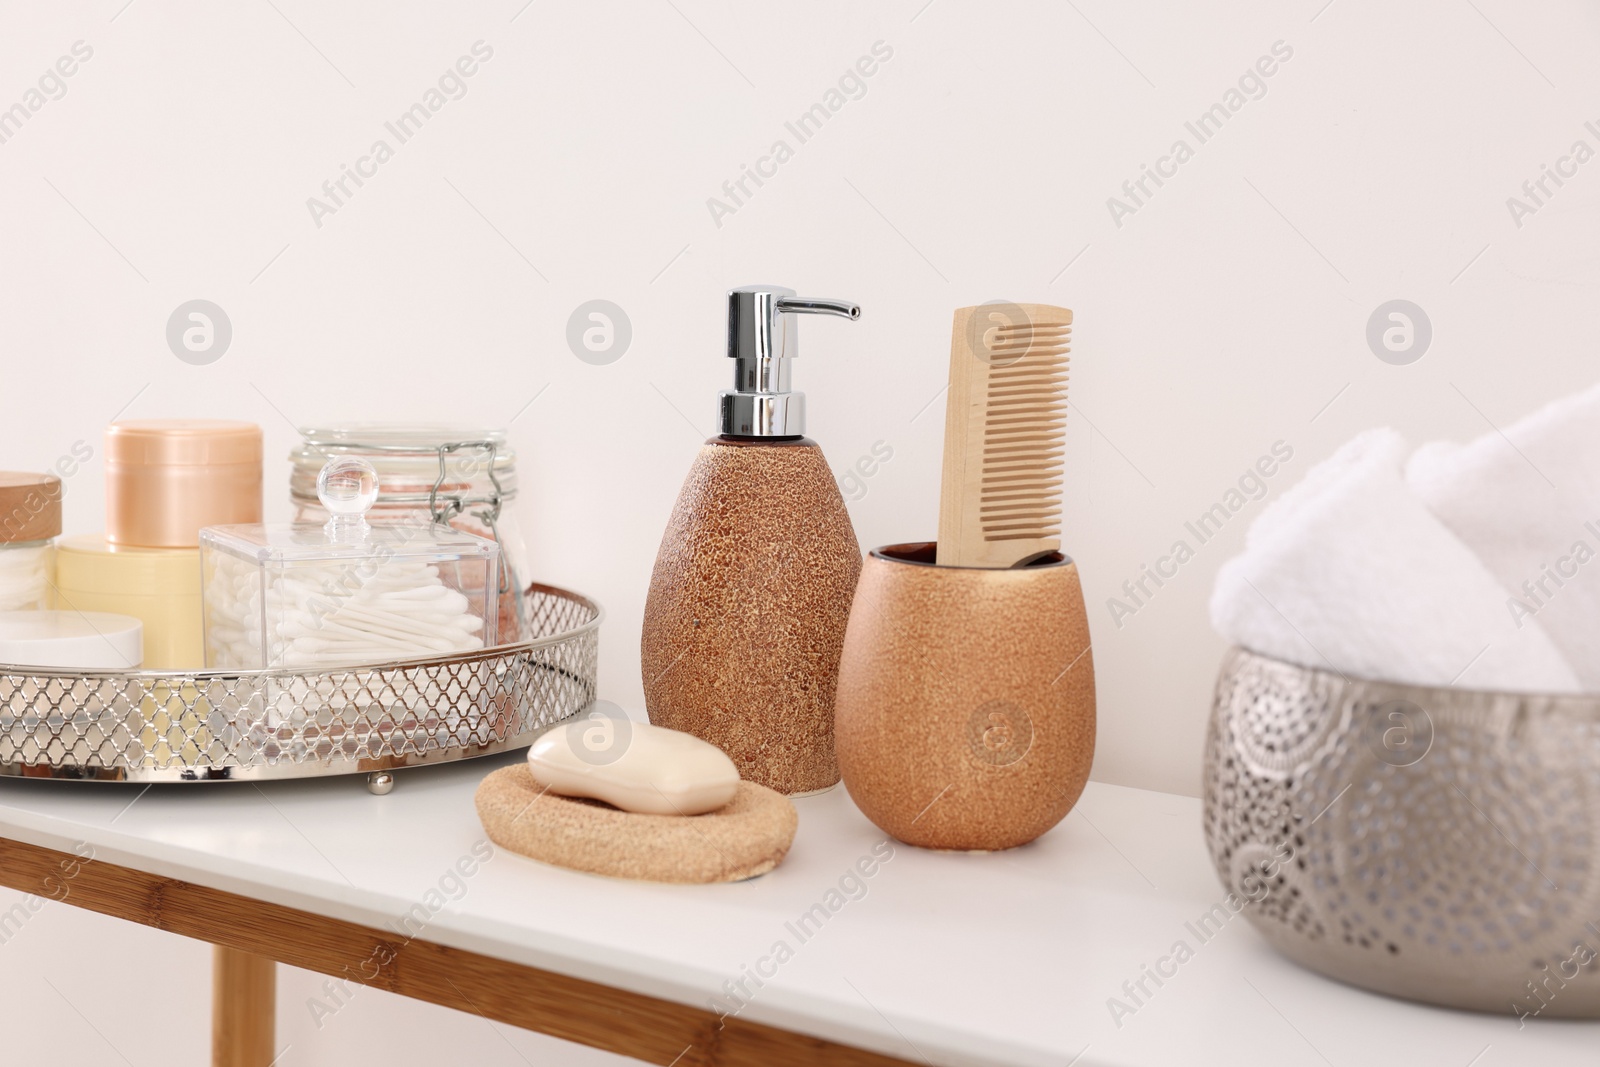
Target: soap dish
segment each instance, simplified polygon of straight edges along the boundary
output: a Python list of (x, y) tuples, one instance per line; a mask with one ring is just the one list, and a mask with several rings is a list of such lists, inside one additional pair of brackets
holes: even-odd
[(741, 881), (766, 873), (781, 863), (792, 842), (799, 820), (792, 802), (774, 790), (746, 781), (740, 782), (733, 800), (719, 810), (696, 816), (660, 815), (625, 812), (598, 801), (556, 795), (537, 783), (525, 763), (495, 770), (481, 784), (476, 795), (477, 812), (490, 839), (496, 846), (549, 864), (612, 877), (664, 883), (699, 884)]

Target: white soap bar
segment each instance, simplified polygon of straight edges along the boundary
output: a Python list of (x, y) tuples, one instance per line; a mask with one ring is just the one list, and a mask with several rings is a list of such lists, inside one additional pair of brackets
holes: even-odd
[(695, 815), (717, 810), (733, 800), (740, 776), (732, 760), (719, 748), (689, 734), (594, 711), (583, 717), (556, 727), (542, 735), (529, 750), (528, 760), (533, 779), (556, 794), (602, 800), (624, 811), (663, 815)]

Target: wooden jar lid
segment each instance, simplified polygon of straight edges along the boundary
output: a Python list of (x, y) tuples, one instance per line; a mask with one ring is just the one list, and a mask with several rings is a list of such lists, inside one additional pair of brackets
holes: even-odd
[(56, 475), (41, 473), (0, 472), (0, 543), (15, 543), (48, 540), (60, 535), (62, 528), (62, 482)]

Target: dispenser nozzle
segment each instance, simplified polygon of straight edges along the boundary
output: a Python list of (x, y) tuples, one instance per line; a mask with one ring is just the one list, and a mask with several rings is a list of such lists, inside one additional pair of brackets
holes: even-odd
[(737, 436), (793, 437), (804, 434), (805, 394), (791, 391), (789, 361), (798, 355), (797, 323), (790, 316), (801, 313), (834, 315), (854, 320), (860, 318), (859, 304), (828, 298), (800, 298), (789, 288), (753, 284), (728, 291), (728, 356), (736, 360), (734, 389), (721, 393), (721, 434)]
[(856, 320), (860, 317), (861, 311), (859, 304), (830, 298), (781, 297), (775, 302), (778, 312), (829, 314)]

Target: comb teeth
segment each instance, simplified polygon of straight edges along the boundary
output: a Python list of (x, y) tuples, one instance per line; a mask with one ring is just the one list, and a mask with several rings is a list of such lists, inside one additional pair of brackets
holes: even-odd
[(953, 329), (937, 560), (941, 564), (1005, 568), (1059, 547), (1064, 446), (1072, 312), (1047, 305), (999, 305), (957, 310)]
[(1067, 424), (1067, 375), (1072, 328), (1068, 322), (1001, 325), (989, 335), (989, 401), (984, 419), (984, 453), (977, 511), (985, 541), (1036, 541), (1061, 536), (1061, 477), (1048, 477), (1049, 470), (1059, 470)]
[(1040, 540), (1059, 537), (1062, 481), (1058, 471), (1063, 453), (1071, 326), (1065, 323), (1025, 323), (1018, 326), (1000, 326), (984, 339), (991, 357), (988, 375), (978, 513), (984, 541)]

